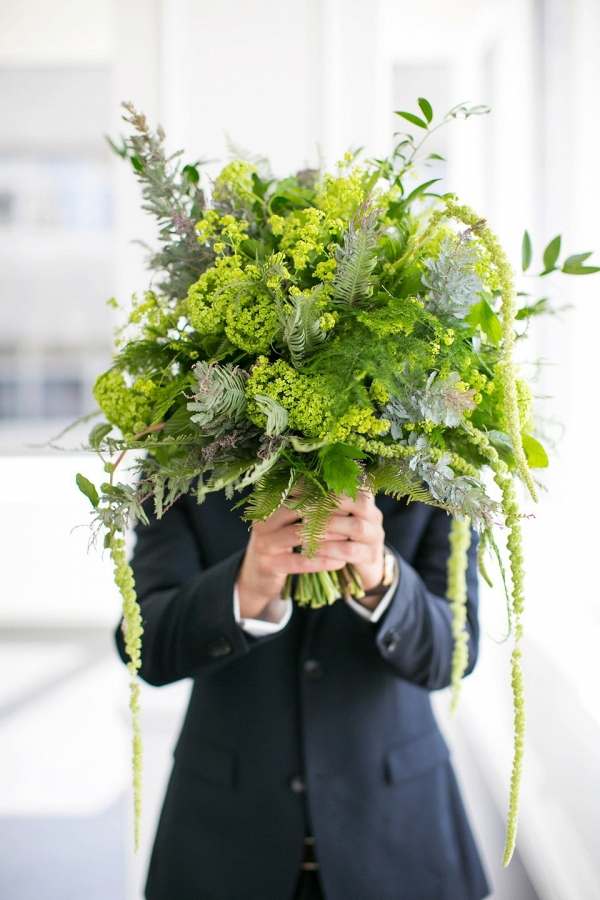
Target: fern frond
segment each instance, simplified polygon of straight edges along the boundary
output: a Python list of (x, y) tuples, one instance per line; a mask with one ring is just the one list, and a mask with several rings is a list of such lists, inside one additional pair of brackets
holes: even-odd
[(198, 499), (201, 503), (205, 494), (218, 491), (229, 486), (238, 479), (247, 471), (259, 463), (257, 459), (247, 459), (243, 460), (234, 460), (230, 462), (219, 463), (214, 467), (208, 480), (198, 488)]
[(377, 210), (369, 210), (366, 202), (359, 208), (344, 237), (344, 245), (337, 254), (338, 266), (333, 287), (333, 299), (350, 306), (357, 301), (370, 297), (372, 290), (372, 273), (377, 261), (376, 250), (378, 246), (377, 219)]
[(287, 344), (293, 364), (298, 369), (305, 358), (326, 337), (320, 326), (318, 311), (316, 307), (316, 298), (321, 289), (320, 284), (308, 297), (296, 296), (289, 298), (293, 308), (289, 312), (282, 310), (280, 314), (283, 341)]
[(403, 460), (393, 459), (382, 459), (373, 466), (369, 467), (368, 476), (371, 489), (375, 494), (381, 492), (392, 496), (398, 500), (404, 497), (408, 498), (408, 502), (421, 502), (436, 505), (430, 492)]
[(246, 503), (243, 519), (254, 521), (264, 521), (284, 504), (298, 477), (294, 468), (271, 468), (267, 473), (263, 474), (257, 483), (252, 494)]
[(257, 461), (245, 471), (239, 479), (232, 484), (232, 491), (240, 491), (249, 486), (256, 483), (263, 475), (269, 471), (277, 461), (279, 457), (279, 450), (266, 459), (262, 459)]
[(189, 418), (207, 432), (219, 431), (235, 424), (242, 419), (246, 406), (246, 398), (245, 391), (247, 374), (238, 367), (227, 364), (222, 366), (217, 363), (209, 364), (201, 360), (194, 366), (193, 370), (198, 386), (192, 401), (187, 404), (188, 410), (195, 413)]
[(262, 395), (255, 395), (254, 399), (262, 412), (267, 416), (267, 422), (265, 430), (266, 435), (270, 436), (279, 435), (285, 430), (288, 424), (289, 415), (287, 410), (280, 404), (270, 396)]
[(317, 555), (323, 540), (325, 531), (332, 516), (338, 508), (338, 498), (333, 492), (328, 490), (315, 478), (304, 478), (299, 486), (297, 495), (292, 502), (288, 504), (304, 520), (299, 532), (302, 542), (302, 552), (306, 557), (311, 558)]

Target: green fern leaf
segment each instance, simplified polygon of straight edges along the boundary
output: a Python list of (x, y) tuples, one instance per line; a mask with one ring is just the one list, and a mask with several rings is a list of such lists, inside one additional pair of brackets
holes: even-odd
[(333, 288), (333, 299), (351, 306), (357, 301), (368, 298), (372, 292), (372, 274), (377, 262), (376, 250), (378, 246), (377, 221), (377, 210), (369, 211), (366, 204), (362, 204), (344, 237), (344, 247), (338, 252), (338, 266)]
[(325, 335), (321, 328), (319, 320), (319, 314), (316, 307), (316, 298), (322, 289), (320, 284), (308, 297), (298, 296), (290, 298), (292, 306), (291, 311), (281, 311), (280, 317), (283, 341), (287, 344), (294, 367), (299, 368), (306, 356), (311, 353), (318, 344), (324, 340)]
[(302, 553), (310, 559), (317, 555), (323, 541), (326, 529), (332, 516), (338, 508), (338, 498), (332, 491), (328, 491), (318, 480), (305, 478), (302, 482), (297, 495), (289, 506), (296, 511), (303, 520), (299, 533), (302, 541)]
[(297, 480), (297, 474), (294, 468), (273, 468), (263, 475), (257, 483), (251, 496), (246, 503), (244, 515), (244, 520), (259, 521), (264, 521), (284, 504)]
[(422, 502), (432, 505), (436, 505), (430, 492), (402, 460), (385, 459), (370, 467), (368, 474), (370, 486), (373, 493), (384, 493), (392, 496), (396, 499), (407, 498), (409, 502)]
[(255, 395), (254, 399), (262, 412), (267, 416), (267, 422), (265, 432), (268, 436), (279, 435), (285, 430), (288, 424), (289, 415), (287, 410), (280, 404), (270, 396), (262, 395)]

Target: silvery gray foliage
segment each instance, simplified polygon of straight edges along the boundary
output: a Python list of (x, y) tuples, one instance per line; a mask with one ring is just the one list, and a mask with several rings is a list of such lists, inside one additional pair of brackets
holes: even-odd
[(246, 405), (245, 386), (248, 375), (242, 370), (229, 364), (222, 366), (216, 363), (211, 364), (201, 361), (192, 368), (199, 387), (186, 407), (195, 414), (189, 418), (206, 432), (217, 433), (232, 427), (243, 418)]
[(286, 428), (288, 424), (289, 414), (287, 410), (273, 398), (263, 395), (255, 395), (254, 398), (261, 411), (267, 416), (267, 422), (265, 432), (267, 436), (276, 436), (281, 434)]
[(474, 409), (476, 405), (473, 401), (474, 390), (461, 391), (457, 386), (461, 379), (458, 372), (452, 372), (445, 378), (440, 378), (435, 371), (430, 373), (423, 389), (407, 392), (402, 399), (392, 397), (384, 408), (383, 414), (391, 423), (391, 435), (396, 440), (402, 439), (402, 424), (413, 423), (422, 420), (427, 420), (437, 425), (443, 424), (449, 427), (458, 427), (466, 410)]
[(430, 290), (426, 308), (436, 316), (451, 316), (463, 320), (468, 314), (471, 306), (480, 301), (480, 293), (483, 289), (483, 283), (474, 271), (474, 266), (479, 257), (477, 247), (470, 243), (467, 232), (454, 241), (448, 236), (443, 238), (438, 256), (423, 260), (428, 271), (422, 275), (422, 282)]
[(492, 516), (498, 509), (498, 504), (488, 496), (484, 485), (479, 479), (469, 476), (456, 475), (450, 467), (451, 456), (444, 452), (437, 461), (433, 460), (427, 435), (420, 434), (417, 438), (412, 434), (408, 443), (416, 448), (416, 452), (409, 461), (409, 466), (427, 485), (434, 499), (451, 511), (470, 517), (472, 526), (478, 530), (482, 530), (492, 524)]

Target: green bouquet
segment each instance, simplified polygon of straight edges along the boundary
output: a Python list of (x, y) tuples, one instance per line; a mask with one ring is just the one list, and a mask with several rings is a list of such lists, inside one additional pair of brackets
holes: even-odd
[[(493, 532), (498, 524), (506, 527), (510, 581), (506, 596), (515, 641), (511, 674), (515, 700), (515, 746), (505, 864), (514, 847), (524, 727), (520, 640), (522, 635), (523, 564), (516, 484), (520, 479), (536, 497), (531, 469), (547, 465), (547, 455), (533, 433), (531, 393), (512, 359), (517, 319), (525, 325), (540, 303), (518, 306), (511, 267), (496, 237), (481, 217), (449, 195), (437, 195), (432, 179), (407, 190), (423, 143), (404, 133), (390, 157), (360, 164), (348, 153), (332, 174), (308, 170), (277, 181), (259, 164), (236, 158), (214, 179), (209, 203), (202, 188), (199, 167), (165, 155), (163, 132), (150, 130), (144, 117), (125, 104), (133, 135), (114, 148), (132, 164), (143, 189), (144, 208), (158, 219), (160, 246), (149, 258), (155, 286), (134, 302), (126, 323), (118, 330), (113, 367), (98, 378), (93, 393), (107, 421), (94, 426), (88, 442), (103, 460), (108, 480), (97, 488), (81, 475), (77, 483), (93, 504), (96, 528), (103, 530), (124, 602), (124, 630), (132, 688), (136, 841), (140, 806), (139, 670), (142, 626), (132, 573), (125, 556), (123, 535), (131, 521), (147, 522), (144, 504), (151, 500), (158, 518), (183, 494), (193, 492), (200, 504), (208, 492), (224, 490), (231, 499), (239, 493), (247, 521), (264, 520), (284, 504), (296, 510), (302, 522), (302, 553), (315, 555), (339, 496), (368, 490), (442, 507), (452, 516), (447, 596), (453, 611), (454, 652), (452, 666), (453, 704), (467, 663), (465, 560), (473, 527), (480, 533), (479, 562), (485, 579), (484, 556), (489, 549), (500, 557)], [(363, 595), (358, 574), (349, 566), (340, 572), (307, 574), (287, 580), (286, 593), (301, 603), (319, 607), (345, 595)], [(134, 486), (116, 480), (116, 469), (128, 450), (139, 451)], [(423, 133), (433, 131), (431, 105), (420, 98), (420, 115), (398, 113)], [(449, 112), (444, 121), (487, 111), (462, 105)], [(582, 255), (566, 261), (564, 271), (589, 270)], [(545, 257), (546, 270), (555, 270), (559, 248)]]

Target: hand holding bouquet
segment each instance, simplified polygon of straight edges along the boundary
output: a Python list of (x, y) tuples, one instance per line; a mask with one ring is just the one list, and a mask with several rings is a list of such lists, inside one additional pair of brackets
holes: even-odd
[[(93, 428), (89, 444), (101, 455), (109, 478), (99, 489), (78, 475), (115, 563), (116, 579), (124, 597), (124, 626), (132, 678), (135, 743), (136, 807), (139, 811), (139, 736), (136, 674), (140, 664), (142, 622), (121, 536), (131, 521), (147, 519), (143, 506), (152, 502), (159, 518), (183, 493), (193, 493), (200, 503), (208, 492), (223, 490), (243, 506), (246, 520), (257, 523), (241, 576), (242, 590), (249, 567), (258, 565), (266, 591), (280, 590), (304, 604), (321, 607), (343, 594), (359, 596), (381, 577), (381, 563), (362, 551), (357, 529), (382, 529), (375, 516), (341, 516), (350, 500), (367, 509), (367, 491), (440, 506), (453, 516), (447, 594), (454, 613), (453, 702), (467, 664), (465, 568), (472, 527), (480, 533), (480, 562), (488, 549), (498, 554), (493, 530), (499, 523), (507, 529), (510, 581), (507, 598), (514, 634), (515, 754), (505, 863), (514, 845), (524, 725), (519, 642), (522, 634), (523, 574), (519, 510), (515, 485), (520, 479), (536, 497), (531, 469), (547, 465), (547, 456), (534, 434), (531, 392), (512, 359), (517, 320), (526, 323), (537, 305), (518, 307), (511, 266), (492, 231), (481, 217), (452, 197), (432, 194), (433, 180), (406, 191), (421, 144), (404, 134), (390, 157), (360, 164), (348, 153), (333, 174), (306, 170), (279, 181), (253, 163), (237, 159), (227, 165), (213, 183), (210, 203), (201, 188), (199, 168), (165, 156), (162, 131), (151, 132), (144, 117), (125, 105), (135, 134), (116, 150), (131, 161), (141, 184), (145, 208), (158, 218), (161, 244), (149, 261), (156, 275), (153, 288), (135, 301), (126, 325), (118, 333), (114, 366), (97, 380), (94, 395), (107, 421)], [(139, 451), (135, 487), (116, 481), (116, 470), (127, 450)], [(275, 532), (283, 555), (301, 543), (303, 556), (282, 566), (267, 548)], [(420, 99), (422, 117), (399, 113), (420, 129), (430, 132), (431, 105)], [(583, 275), (585, 254), (568, 259), (562, 269)], [(547, 272), (555, 269), (560, 246), (543, 257)], [(445, 120), (485, 111), (460, 105)], [(355, 559), (342, 539), (357, 536)]]

